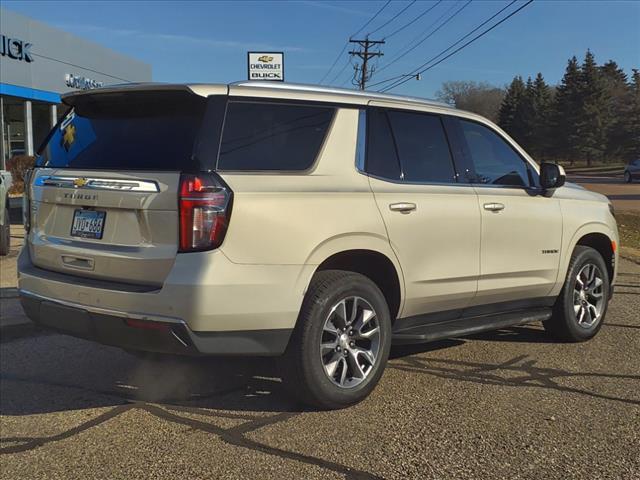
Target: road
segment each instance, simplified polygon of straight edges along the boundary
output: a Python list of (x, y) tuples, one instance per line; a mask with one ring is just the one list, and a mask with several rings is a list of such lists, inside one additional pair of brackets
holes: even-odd
[(538, 324), (394, 351), (387, 371), (372, 396), (360, 405), (337, 412), (306, 411), (285, 394), (273, 362), (205, 360), (161, 361), (140, 360), (120, 350), (57, 334), (41, 334), (0, 343), (0, 479), (257, 478), (261, 479), (380, 478), (589, 478), (638, 479), (640, 470), (640, 265), (622, 260), (620, 280), (603, 329), (594, 340), (581, 344), (562, 344), (549, 341)]
[(621, 175), (615, 176), (581, 175), (583, 176), (569, 175), (568, 181), (578, 183), (588, 189), (608, 196), (612, 202), (616, 211), (632, 211), (640, 213), (640, 183), (624, 183)]

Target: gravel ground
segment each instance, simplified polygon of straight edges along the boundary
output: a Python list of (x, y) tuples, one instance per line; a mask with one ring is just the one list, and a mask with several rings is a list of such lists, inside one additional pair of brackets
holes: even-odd
[(394, 350), (387, 372), (370, 398), (355, 407), (336, 412), (308, 411), (286, 396), (272, 362), (258, 361), (191, 360), (156, 362), (139, 359), (116, 349), (61, 335), (45, 333), (0, 344), (0, 478), (9, 479), (260, 478), (365, 478), (541, 478), (585, 478), (640, 479), (640, 265), (623, 260), (616, 294), (610, 306), (606, 324), (594, 340), (581, 344), (551, 343), (537, 324), (428, 345)]

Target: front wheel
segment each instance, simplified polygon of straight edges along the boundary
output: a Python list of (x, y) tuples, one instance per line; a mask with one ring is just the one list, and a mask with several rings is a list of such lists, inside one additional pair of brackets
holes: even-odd
[(630, 173), (631, 172), (626, 171), (624, 174), (624, 179), (626, 183), (631, 183), (632, 181), (632, 177)]
[(354, 404), (366, 398), (376, 385), (383, 373), (389, 353), (391, 342), (391, 324), (389, 310), (384, 296), (380, 290), (370, 279), (357, 273), (334, 270), (327, 270), (316, 273), (304, 300), (297, 324), (286, 353), (282, 359), (285, 386), (305, 403), (324, 409), (338, 409)]
[(555, 304), (552, 317), (544, 323), (545, 330), (555, 338), (562, 341), (575, 342), (585, 341), (595, 336), (603, 324), (609, 300), (610, 282), (607, 268), (603, 258), (594, 248), (583, 246), (577, 246), (573, 253), (563, 288)]

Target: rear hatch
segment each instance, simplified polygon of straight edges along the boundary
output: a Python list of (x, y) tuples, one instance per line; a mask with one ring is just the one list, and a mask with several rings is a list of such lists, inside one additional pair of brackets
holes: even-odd
[(42, 149), (31, 182), (28, 244), (32, 262), (41, 268), (89, 278), (153, 286), (161, 286), (174, 262), (178, 250), (179, 234), (178, 192), (181, 171), (200, 171), (194, 150), (208, 100), (187, 90), (135, 91), (80, 94), (65, 100), (74, 107), (54, 129)]

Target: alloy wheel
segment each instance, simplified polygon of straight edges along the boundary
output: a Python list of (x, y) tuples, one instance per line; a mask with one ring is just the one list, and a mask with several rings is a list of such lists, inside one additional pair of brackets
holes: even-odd
[(576, 277), (573, 300), (575, 317), (579, 326), (585, 328), (591, 328), (599, 321), (602, 315), (605, 300), (603, 275), (599, 267), (593, 264), (589, 263), (581, 268)]
[(324, 323), (321, 340), (320, 353), (325, 374), (337, 386), (343, 388), (353, 388), (363, 382), (373, 370), (379, 356), (381, 343), (381, 330), (377, 315), (370, 303), (361, 297), (352, 296), (343, 299), (333, 306)]

